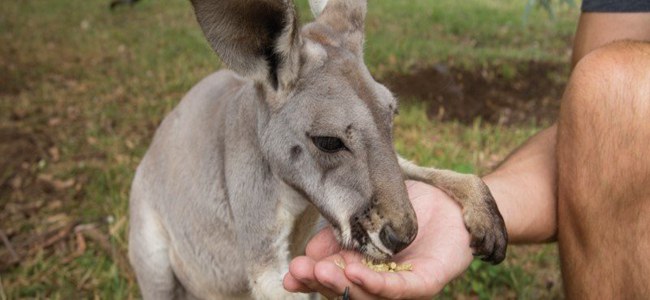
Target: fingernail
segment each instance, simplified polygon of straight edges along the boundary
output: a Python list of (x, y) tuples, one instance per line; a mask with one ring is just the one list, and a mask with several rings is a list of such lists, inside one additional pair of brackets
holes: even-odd
[(363, 284), (363, 282), (357, 278), (349, 278), (350, 281), (359, 286), (362, 286)]
[(331, 282), (327, 281), (322, 281), (321, 284), (327, 288), (332, 290), (336, 288), (335, 287)]

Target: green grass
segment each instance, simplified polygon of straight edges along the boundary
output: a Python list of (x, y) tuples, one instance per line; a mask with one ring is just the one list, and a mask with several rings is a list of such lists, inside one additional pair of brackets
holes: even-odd
[[(367, 18), (367, 29), (366, 60), (372, 72), (377, 75), (387, 71), (405, 71), (415, 67), (420, 67), (438, 62), (449, 62), (470, 68), (497, 62), (517, 60), (538, 60), (562, 62), (566, 56), (568, 43), (575, 29), (576, 10), (567, 5), (556, 6), (556, 17), (551, 21), (544, 10), (533, 10), (526, 16), (525, 11), (526, 1), (506, 1), (484, 0), (461, 1), (451, 0), (415, 0), (413, 1), (378, 1), (370, 3)], [(308, 9), (302, 9), (303, 15), (307, 15)]]
[[(110, 249), (105, 249), (89, 239), (87, 250), (77, 257), (69, 257), (76, 247), (74, 236), (51, 249), (39, 251), (23, 259), (19, 265), (1, 274), (0, 282), (8, 299), (29, 298), (74, 299), (79, 298), (123, 299), (138, 298), (137, 286), (126, 268), (115, 263), (125, 257), (129, 185), (135, 169), (160, 121), (175, 105), (189, 88), (204, 76), (221, 66), (205, 41), (194, 19), (188, 0), (146, 1), (110, 12), (104, 0), (29, 0), (0, 2), (0, 74), (0, 91), (15, 90), (0, 93), (0, 126), (20, 128), (28, 132), (43, 132), (61, 154), (57, 161), (46, 155), (28, 168), (35, 174), (51, 174), (60, 179), (74, 178), (79, 188), (52, 194), (37, 192), (25, 201), (62, 201), (62, 206), (44, 209), (34, 218), (27, 218), (20, 231), (39, 229), (49, 215), (64, 214), (83, 223), (95, 223), (108, 239)], [(474, 0), (414, 0), (410, 1), (371, 1), (367, 21), (366, 60), (372, 72), (379, 78), (393, 72), (408, 72), (411, 68), (428, 66), (440, 62), (477, 70), (487, 65), (502, 65), (505, 73), (516, 72), (518, 62), (534, 60), (553, 62), (568, 61), (568, 47), (577, 11), (561, 6), (554, 21), (542, 11), (533, 11), (523, 23), (525, 1)], [(422, 103), (403, 106), (396, 122), (396, 147), (400, 153), (421, 163), (466, 172), (486, 172), (515, 147), (540, 128), (541, 124), (526, 124), (516, 127), (490, 125), (477, 120), (473, 124), (443, 123), (427, 119)], [(544, 294), (544, 282), (535, 279), (539, 268), (557, 270), (556, 253), (544, 247), (517, 253), (503, 265), (494, 268), (476, 261), (464, 276), (445, 289), (444, 297), (510, 298)], [(299, 2), (304, 21), (310, 19), (304, 0)], [(0, 199), (3, 207), (15, 198)], [(13, 225), (0, 219), (0, 227)]]

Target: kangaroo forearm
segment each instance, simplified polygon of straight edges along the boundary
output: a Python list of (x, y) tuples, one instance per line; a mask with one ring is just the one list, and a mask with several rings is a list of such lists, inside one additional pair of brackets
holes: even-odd
[(513, 152), (497, 169), (483, 178), (490, 189), (504, 218), (508, 232), (509, 242), (514, 243), (521, 243), (542, 242), (555, 239), (557, 229), (556, 218), (557, 196), (557, 177), (555, 147), (557, 126), (554, 124), (531, 138), (518, 149)]

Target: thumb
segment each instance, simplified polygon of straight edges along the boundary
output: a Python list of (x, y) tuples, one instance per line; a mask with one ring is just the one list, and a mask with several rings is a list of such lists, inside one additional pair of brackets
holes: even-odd
[(337, 241), (331, 228), (330, 227), (326, 227), (318, 232), (309, 242), (306, 248), (305, 252), (307, 256), (317, 261), (329, 256), (340, 251), (340, 247)]

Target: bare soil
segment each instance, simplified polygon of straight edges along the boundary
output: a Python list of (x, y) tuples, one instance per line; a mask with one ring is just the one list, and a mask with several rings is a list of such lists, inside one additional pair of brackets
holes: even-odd
[(509, 70), (501, 66), (493, 66), (470, 71), (455, 67), (439, 65), (428, 68), (414, 70), (406, 74), (394, 74), (386, 76), (384, 82), (400, 100), (406, 102), (421, 101), (427, 103), (429, 117), (443, 121), (455, 120), (464, 123), (473, 123), (478, 117), (484, 122), (495, 124), (512, 125), (533, 122), (537, 124), (553, 122), (557, 114), (561, 97), (568, 72), (565, 65), (530, 61), (516, 66), (516, 70)]
[(0, 239), (0, 272), (18, 263), (24, 258), (34, 255), (40, 250), (46, 250), (69, 234), (75, 221), (66, 214), (66, 207), (74, 205), (75, 201), (81, 190), (79, 178), (63, 180), (39, 171), (43, 164), (58, 160), (59, 154), (53, 136), (49, 130), (36, 126), (32, 128), (1, 124), (0, 129)]

